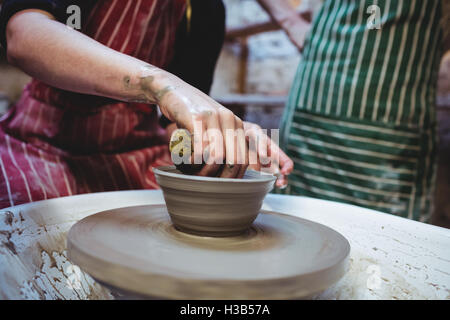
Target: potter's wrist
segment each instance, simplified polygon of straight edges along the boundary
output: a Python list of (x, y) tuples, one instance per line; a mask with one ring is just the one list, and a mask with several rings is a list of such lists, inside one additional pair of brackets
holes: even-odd
[(154, 104), (160, 104), (163, 98), (170, 88), (170, 73), (156, 67), (149, 65), (138, 66), (137, 70), (129, 75), (124, 76), (123, 82), (127, 95), (127, 100), (131, 102), (136, 102)]
[[(153, 103), (158, 105), (162, 114), (167, 118), (167, 122), (176, 122), (180, 109), (183, 106), (178, 99), (174, 99), (174, 95), (178, 92), (180, 92), (184, 83), (181, 79), (170, 73), (160, 69), (156, 71), (142, 76), (142, 93), (152, 99)], [(179, 99), (180, 98), (180, 94), (177, 94)]]
[(166, 71), (149, 65), (150, 66), (145, 66), (140, 69), (137, 75), (137, 79), (139, 88), (142, 95), (144, 95), (153, 103), (159, 104), (161, 99), (160, 98), (160, 94), (158, 94), (166, 85), (167, 80), (168, 76)]
[(142, 77), (143, 86), (142, 88), (143, 92), (151, 96), (153, 100), (157, 104), (161, 106), (165, 103), (165, 99), (170, 93), (176, 89), (177, 85), (177, 78), (173, 75), (163, 70), (159, 69), (150, 74)]

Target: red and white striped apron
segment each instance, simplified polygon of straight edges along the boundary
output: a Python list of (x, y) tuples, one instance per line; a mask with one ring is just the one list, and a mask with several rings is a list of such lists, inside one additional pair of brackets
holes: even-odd
[[(143, 104), (120, 102), (105, 98), (74, 93), (51, 87), (34, 79), (25, 89), (20, 100), (0, 121), (0, 208), (41, 200), (84, 193), (132, 189), (153, 189), (158, 188), (151, 170), (153, 166), (171, 163), (166, 141), (166, 132), (158, 124), (158, 115), (156, 107)], [(183, 16), (186, 4), (184, 0), (101, 0), (96, 4), (83, 30), (85, 34), (111, 48), (162, 68), (166, 68), (172, 56), (177, 27)]]

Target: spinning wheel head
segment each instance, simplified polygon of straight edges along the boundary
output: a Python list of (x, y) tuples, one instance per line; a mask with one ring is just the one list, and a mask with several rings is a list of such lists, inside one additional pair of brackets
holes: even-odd
[(70, 230), (67, 243), (69, 259), (98, 281), (123, 291), (151, 297), (182, 299), (286, 299), (306, 297), (324, 290), (342, 277), (347, 270), (350, 247), (348, 241), (337, 232), (325, 226), (298, 218), (272, 212), (261, 212), (250, 229), (238, 236), (226, 237), (202, 237), (178, 231), (174, 228), (164, 205), (155, 205), (114, 209), (92, 215), (76, 223)]

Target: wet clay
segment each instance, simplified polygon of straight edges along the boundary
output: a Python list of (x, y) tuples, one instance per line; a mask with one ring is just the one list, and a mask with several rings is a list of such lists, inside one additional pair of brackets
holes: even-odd
[[(122, 82), (126, 90), (137, 90), (141, 93), (134, 97), (128, 100), (129, 102), (142, 103), (159, 103), (168, 92), (174, 91), (176, 87), (168, 85), (161, 89), (154, 89), (153, 84), (156, 76), (150, 75), (143, 76), (138, 79), (138, 83), (133, 84), (132, 78), (128, 75), (123, 77)], [(141, 73), (154, 72), (159, 69), (155, 67), (150, 65), (146, 65), (141, 68)]]
[(209, 177), (204, 177), (182, 174), (173, 166), (166, 166), (153, 169), (157, 182), (162, 189), (170, 218), (177, 229), (184, 232), (198, 235), (214, 237), (224, 237), (238, 235), (248, 230), (260, 211), (264, 198), (272, 189), (276, 180), (275, 176), (254, 171), (248, 170), (243, 179), (233, 179)]
[(250, 229), (237, 236), (221, 238), (201, 237), (178, 231), (170, 221), (166, 205), (151, 205), (113, 209), (89, 216), (75, 224), (70, 230), (67, 243), (69, 259), (97, 280), (115, 288), (145, 296), (179, 299), (285, 299), (306, 297), (322, 291), (338, 281), (347, 271), (350, 248), (348, 241), (336, 231), (320, 224), (294, 217), (272, 212), (261, 212)]

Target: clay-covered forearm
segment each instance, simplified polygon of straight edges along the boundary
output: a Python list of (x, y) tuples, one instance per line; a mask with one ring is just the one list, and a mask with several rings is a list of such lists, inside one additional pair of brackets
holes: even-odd
[(63, 24), (54, 20), (47, 12), (36, 10), (27, 10), (18, 13), (10, 19), (7, 26), (8, 60), (31, 76), (58, 88), (86, 94), (98, 95), (124, 101), (140, 101), (149, 103), (156, 102), (167, 89), (167, 85), (162, 81), (166, 76), (166, 72), (134, 58), (111, 49), (81, 33), (69, 28)]

